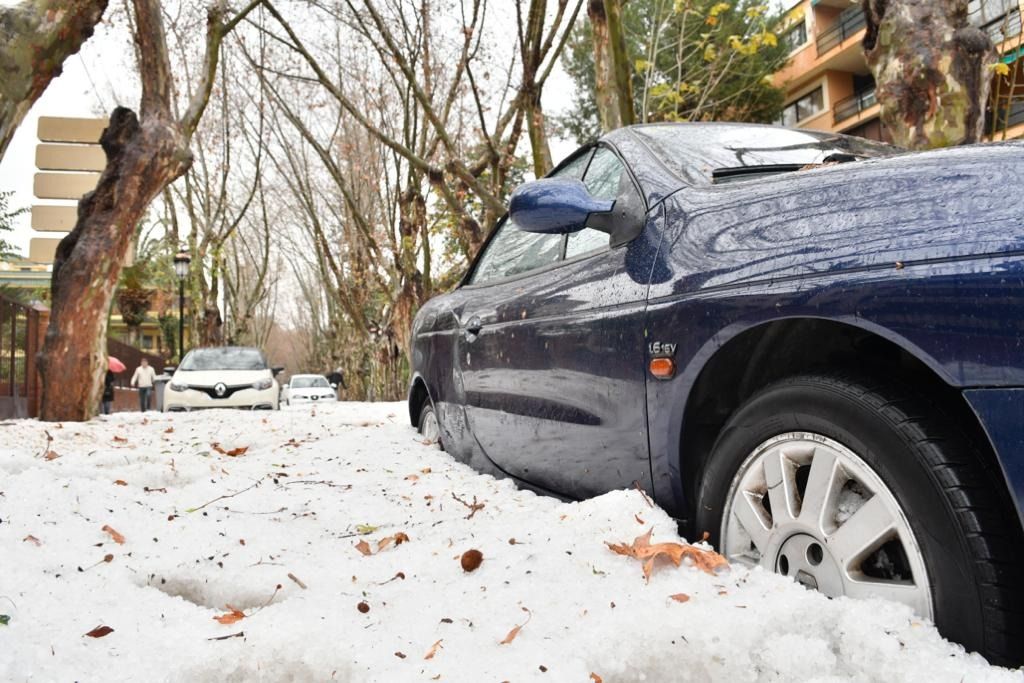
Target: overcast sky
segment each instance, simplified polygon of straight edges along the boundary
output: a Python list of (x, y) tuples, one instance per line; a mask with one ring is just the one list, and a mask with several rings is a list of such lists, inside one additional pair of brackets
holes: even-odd
[[(14, 208), (29, 207), (34, 204), (67, 203), (34, 199), (33, 193), (33, 177), (35, 173), (35, 149), (37, 142), (37, 123), (40, 116), (87, 117), (105, 117), (119, 103), (137, 110), (137, 97), (132, 86), (136, 81), (135, 73), (124, 73), (130, 61), (128, 37), (124, 29), (104, 22), (84, 45), (80, 53), (71, 57), (65, 62), (63, 74), (54, 80), (30, 111), (19, 128), (0, 163), (0, 191), (15, 191), (10, 206)], [(574, 85), (558, 64), (547, 83), (544, 94), (545, 113), (550, 117), (563, 111), (570, 104)], [(33, 231), (30, 226), (30, 216), (26, 214), (16, 219), (14, 233), (4, 238), (23, 254), (28, 254), (29, 240), (34, 236), (48, 236)], [(552, 139), (552, 155), (557, 162), (575, 149), (575, 142)], [(0, 0), (0, 7), (18, 4), (13, 0)]]

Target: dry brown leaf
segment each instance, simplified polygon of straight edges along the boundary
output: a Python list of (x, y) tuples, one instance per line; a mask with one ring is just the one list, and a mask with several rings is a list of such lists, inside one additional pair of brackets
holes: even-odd
[(381, 538), (377, 543), (377, 550), (373, 551), (371, 546), (364, 540), (360, 540), (355, 546), (365, 557), (382, 551), (392, 544), (399, 545), (410, 540), (409, 536), (404, 532), (399, 532), (393, 535)]
[(224, 625), (229, 625), (235, 623), (246, 617), (245, 616), (244, 612), (235, 608), (230, 605), (226, 605), (225, 608), (230, 611), (222, 615), (213, 617), (213, 619)]
[(590, 677), (594, 683), (603, 683), (603, 681), (602, 677), (595, 673), (591, 672)]
[(430, 467), (426, 467), (422, 469), (421, 468), (420, 473), (424, 474), (428, 474), (432, 471)]
[(471, 572), (477, 569), (481, 565), (483, 558), (481, 551), (474, 549), (470, 549), (462, 554), (460, 561), (462, 567), (465, 572)]
[(164, 431), (165, 434), (170, 434), (174, 432), (174, 427), (172, 426), (173, 427), (169, 427), (165, 430)]
[(54, 460), (63, 456), (52, 450), (48, 450), (44, 457), (45, 460), (50, 461)]
[(677, 602), (684, 603), (690, 601), (690, 595), (683, 593), (676, 593), (678, 594), (673, 594), (668, 597)]
[(504, 639), (499, 642), (500, 645), (509, 644), (515, 639), (522, 627), (522, 625), (517, 625), (511, 629)]
[(364, 540), (360, 540), (359, 542), (355, 544), (356, 549), (360, 552), (365, 556), (373, 555), (373, 553), (368, 543)]
[(115, 486), (116, 485), (122, 486), (126, 486), (128, 485), (126, 481), (119, 479), (114, 481)]
[(110, 535), (113, 540), (118, 544), (125, 544), (125, 537), (117, 531), (108, 525), (104, 525), (101, 530), (105, 532)]
[(694, 565), (707, 573), (714, 575), (720, 569), (729, 566), (727, 560), (716, 552), (704, 550), (685, 544), (670, 542), (661, 543), (652, 545), (650, 539), (653, 532), (653, 526), (649, 531), (641, 536), (636, 537), (631, 545), (605, 542), (613, 552), (643, 560), (643, 571), (645, 579), (649, 581), (657, 557), (664, 557), (672, 561), (676, 566), (680, 565), (684, 557), (688, 557)]
[(28, 535), (22, 540), (25, 542), (29, 542), (37, 546), (41, 546), (41, 541), (33, 535)]
[(113, 632), (115, 630), (108, 626), (102, 625), (96, 627), (84, 635), (93, 638), (101, 638)]
[(232, 457), (235, 457), (243, 455), (248, 451), (249, 446), (242, 446), (234, 448), (226, 449), (218, 442), (211, 443), (211, 448), (220, 454)]
[(441, 644), (444, 639), (440, 639), (434, 643), (426, 654), (424, 658), (425, 660), (429, 660), (433, 658), (436, 654), (438, 650), (442, 648)]
[(643, 526), (646, 522), (637, 514), (634, 515), (636, 521)]
[(117, 435), (114, 435), (113, 437), (113, 441), (117, 443), (128, 443), (128, 438)]
[(418, 475), (414, 474), (410, 474), (406, 476), (405, 475), (404, 479), (410, 481), (414, 481), (412, 482), (418, 481), (419, 477)]

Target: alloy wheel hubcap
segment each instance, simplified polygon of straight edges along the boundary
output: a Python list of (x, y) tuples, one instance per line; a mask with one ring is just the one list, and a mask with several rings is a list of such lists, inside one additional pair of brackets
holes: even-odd
[(426, 440), (434, 444), (439, 444), (439, 426), (435, 412), (430, 412), (425, 416), (422, 428), (422, 434)]
[(933, 618), (931, 593), (923, 556), (905, 514), (891, 490), (865, 461), (841, 444), (817, 433), (793, 432), (778, 435), (759, 445), (745, 460), (729, 488), (720, 536), (722, 551), (730, 561), (749, 566), (758, 565), (787, 576), (830, 597), (878, 597), (908, 604), (920, 617)]

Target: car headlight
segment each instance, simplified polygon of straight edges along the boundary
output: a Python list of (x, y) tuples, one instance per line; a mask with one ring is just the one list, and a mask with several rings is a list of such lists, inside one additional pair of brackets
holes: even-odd
[(174, 391), (182, 392), (188, 390), (189, 388), (188, 384), (184, 383), (180, 383), (172, 380), (169, 384), (170, 389)]
[(270, 388), (273, 383), (273, 379), (264, 379), (256, 382), (252, 384), (252, 388), (258, 390), (265, 390)]

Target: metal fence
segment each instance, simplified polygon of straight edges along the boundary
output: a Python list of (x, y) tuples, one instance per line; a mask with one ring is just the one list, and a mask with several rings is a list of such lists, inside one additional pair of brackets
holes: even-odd
[(21, 417), (29, 416), (31, 409), (30, 405), (37, 382), (35, 357), (41, 345), (40, 311), (33, 307), (0, 296), (0, 418)]

